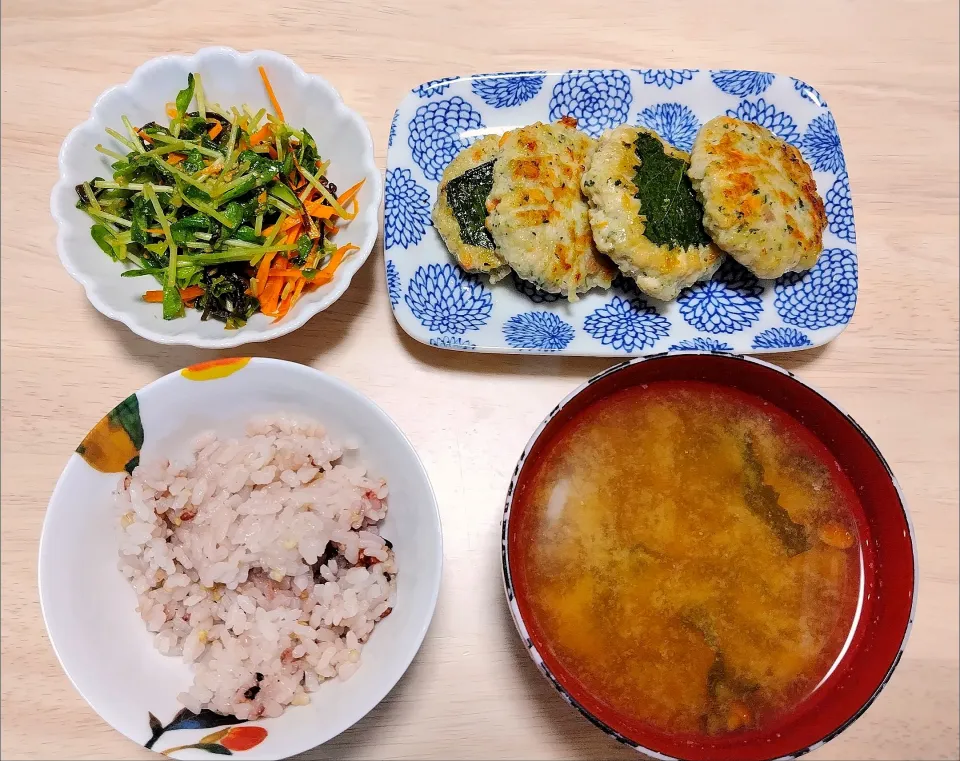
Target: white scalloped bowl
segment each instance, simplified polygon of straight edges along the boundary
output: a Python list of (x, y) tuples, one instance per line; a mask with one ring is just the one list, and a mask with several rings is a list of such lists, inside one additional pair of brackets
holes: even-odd
[[(133, 332), (156, 343), (189, 345), (217, 350), (271, 339), (290, 333), (335, 302), (346, 290), (353, 277), (369, 256), (377, 236), (382, 181), (375, 164), (372, 137), (363, 119), (345, 105), (337, 91), (321, 77), (307, 74), (290, 59), (277, 53), (263, 50), (242, 54), (228, 48), (204, 48), (192, 56), (169, 55), (155, 58), (139, 67), (127, 83), (107, 90), (95, 102), (89, 119), (72, 130), (62, 144), (59, 156), (59, 179), (51, 194), (51, 211), (58, 227), (57, 250), (67, 272), (82, 285), (91, 304), (107, 317), (125, 323)], [(123, 266), (110, 260), (90, 237), (91, 219), (76, 207), (75, 185), (96, 176), (111, 177), (110, 160), (94, 149), (98, 142), (110, 147), (112, 140), (103, 130), (109, 126), (122, 131), (122, 114), (138, 125), (154, 120), (165, 124), (165, 107), (185, 85), (188, 72), (200, 72), (208, 99), (227, 108), (245, 103), (254, 110), (271, 107), (256, 67), (265, 66), (287, 122), (296, 127), (306, 127), (317, 140), (320, 155), (332, 161), (327, 175), (340, 189), (366, 179), (359, 194), (360, 212), (338, 235), (337, 240), (359, 246), (335, 272), (332, 282), (302, 297), (280, 322), (257, 313), (242, 329), (229, 331), (218, 320), (201, 321), (197, 310), (188, 310), (185, 318), (164, 322), (158, 305), (142, 302), (143, 282), (138, 278), (120, 278)]]

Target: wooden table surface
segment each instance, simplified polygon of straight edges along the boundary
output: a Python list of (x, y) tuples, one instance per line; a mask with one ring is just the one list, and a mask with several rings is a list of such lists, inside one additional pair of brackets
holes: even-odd
[[(773, 358), (836, 398), (865, 426), (889, 459), (907, 495), (918, 537), (921, 579), (917, 620), (903, 662), (879, 699), (856, 724), (810, 759), (954, 759), (958, 758), (958, 12), (956, 0), (808, 0), (790, 5), (773, 3), (486, 0), (323, 0), (200, 2), (163, 0), (6, 0), (2, 6), (2, 564), (2, 754), (4, 758), (146, 758), (151, 756), (105, 724), (76, 693), (56, 661), (41, 619), (36, 582), (37, 546), (48, 495), (80, 437), (118, 400), (163, 374), (215, 355), (201, 350), (155, 346), (96, 313), (58, 262), (47, 198), (57, 175), (57, 150), (67, 131), (85, 118), (96, 96), (150, 57), (214, 44), (279, 50), (332, 82), (369, 123), (382, 167), (390, 118), (403, 93), (424, 80), (457, 73), (581, 67), (657, 67), (750, 68), (788, 73), (814, 84), (829, 102), (843, 137), (857, 214), (861, 298), (850, 327), (828, 347)], [(360, 724), (304, 758), (635, 758), (566, 706), (530, 664), (509, 621), (499, 577), (499, 525), (503, 496), (518, 453), (536, 424), (560, 397), (611, 362), (600, 359), (470, 356), (427, 348), (402, 335), (389, 312), (379, 244), (340, 302), (290, 336), (243, 351), (301, 362), (330, 372), (369, 395), (397, 421), (423, 457), (439, 497), (445, 534), (445, 572), (436, 616), (419, 656), (391, 695)]]

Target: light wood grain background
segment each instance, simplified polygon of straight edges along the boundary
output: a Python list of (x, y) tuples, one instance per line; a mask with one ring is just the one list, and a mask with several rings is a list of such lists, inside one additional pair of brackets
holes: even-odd
[[(868, 429), (893, 465), (909, 500), (918, 536), (921, 580), (918, 615), (910, 644), (893, 680), (865, 717), (810, 759), (957, 759), (958, 747), (958, 13), (956, 0), (859, 0), (735, 3), (542, 0), (373, 0), (187, 1), (163, 0), (6, 0), (2, 5), (2, 499), (2, 757), (7, 758), (147, 758), (151, 756), (103, 723), (77, 694), (57, 664), (41, 621), (36, 584), (37, 545), (48, 495), (76, 442), (116, 401), (161, 375), (214, 355), (200, 350), (154, 346), (98, 314), (58, 263), (47, 197), (57, 175), (57, 150), (68, 129), (85, 118), (94, 98), (150, 57), (217, 44), (278, 50), (331, 81), (369, 122), (383, 166), (389, 120), (404, 92), (424, 80), (457, 73), (587, 66), (749, 68), (792, 74), (814, 84), (831, 104), (844, 142), (857, 215), (861, 297), (850, 328), (828, 347), (774, 358), (837, 399)], [(302, 362), (329, 371), (366, 393), (392, 415), (418, 448), (437, 489), (445, 532), (445, 574), (436, 616), (418, 659), (390, 696), (357, 726), (304, 758), (634, 758), (563, 704), (521, 650), (502, 599), (498, 540), (501, 503), (515, 459), (534, 426), (561, 396), (609, 362), (594, 359), (470, 356), (428, 349), (401, 335), (389, 312), (379, 245), (342, 300), (295, 334), (243, 351)]]

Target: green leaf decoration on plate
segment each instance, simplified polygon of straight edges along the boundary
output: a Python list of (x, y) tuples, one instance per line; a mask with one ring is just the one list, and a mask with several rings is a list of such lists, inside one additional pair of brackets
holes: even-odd
[(144, 435), (137, 396), (133, 394), (120, 403), (95, 425), (75, 450), (93, 468), (104, 473), (132, 472), (139, 462), (139, 453), (143, 445)]

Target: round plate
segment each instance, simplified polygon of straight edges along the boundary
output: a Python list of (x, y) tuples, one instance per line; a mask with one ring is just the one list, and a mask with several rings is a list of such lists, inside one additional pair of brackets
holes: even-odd
[[(178, 454), (202, 431), (214, 429), (222, 435), (240, 435), (251, 416), (284, 412), (320, 421), (337, 441), (354, 440), (359, 444), (359, 458), (373, 475), (388, 480), (390, 509), (381, 531), (394, 545), (398, 567), (397, 605), (391, 615), (379, 622), (362, 652), (361, 667), (348, 681), (331, 680), (322, 684), (307, 706), (290, 707), (279, 717), (234, 726), (233, 747), (259, 741), (240, 755), (253, 759), (283, 758), (313, 748), (347, 729), (381, 701), (403, 674), (419, 648), (433, 614), (441, 577), (442, 545), (439, 513), (430, 481), (414, 449), (392, 420), (369, 399), (336, 379), (305, 366), (277, 360), (256, 358), (211, 361), (165, 376), (125, 399), (84, 439), (85, 453), (72, 455), (51, 497), (40, 543), (39, 572), (40, 597), (47, 630), (61, 664), (78, 691), (104, 720), (138, 744), (147, 744), (154, 733), (154, 721), (169, 729), (153, 744), (154, 751), (194, 743), (224, 726), (217, 716), (196, 718), (182, 715), (176, 696), (192, 683), (192, 669), (179, 658), (160, 655), (136, 610), (137, 596), (117, 568), (117, 516), (111, 494), (134, 458), (154, 459)], [(195, 750), (176, 753), (179, 758), (211, 758), (210, 753)]]

